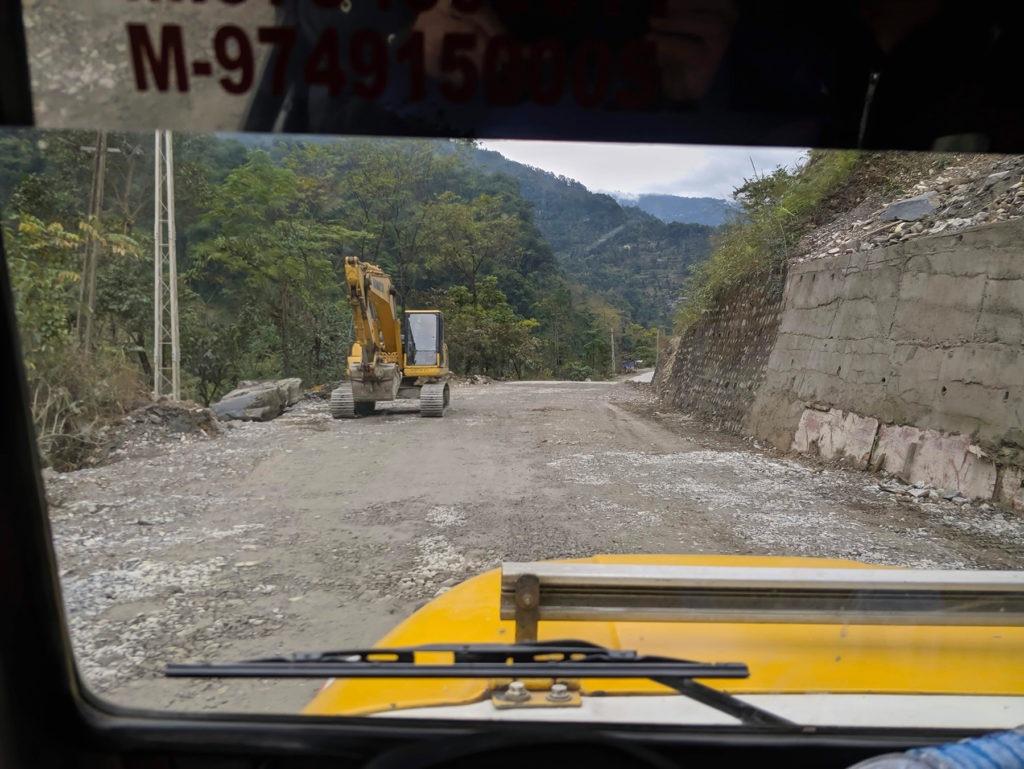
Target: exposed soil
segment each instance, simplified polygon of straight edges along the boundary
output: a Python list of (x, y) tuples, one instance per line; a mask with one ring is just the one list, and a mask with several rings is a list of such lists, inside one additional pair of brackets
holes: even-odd
[(187, 681), (162, 679), (162, 666), (171, 661), (230, 661), (287, 652), (369, 645), (414, 609), (454, 583), (504, 561), (586, 556), (598, 553), (708, 553), (824, 556), (915, 567), (1008, 568), (1022, 563), (1024, 531), (1013, 514), (937, 500), (922, 503), (883, 492), (872, 476), (783, 457), (741, 439), (720, 436), (681, 415), (661, 411), (643, 384), (567, 382), (454, 386), (453, 404), (443, 421), (422, 419), (406, 404), (361, 420), (331, 421), (323, 400), (306, 400), (271, 423), (231, 423), (218, 438), (200, 431), (145, 444), (112, 465), (48, 477), (60, 573), (77, 659), (90, 688), (118, 703), (158, 708), (294, 713), (313, 696), (319, 681)]

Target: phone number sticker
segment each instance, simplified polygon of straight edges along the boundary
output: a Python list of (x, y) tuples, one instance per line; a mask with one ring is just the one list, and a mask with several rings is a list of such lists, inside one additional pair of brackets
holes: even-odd
[[(526, 101), (549, 107), (569, 98), (581, 108), (608, 106), (640, 110), (658, 103), (660, 75), (654, 43), (639, 37), (616, 47), (601, 39), (582, 39), (569, 45), (555, 35), (526, 43), (503, 33), (483, 35), (454, 30), (430, 38), (414, 28), (389, 34), (376, 27), (363, 27), (343, 34), (337, 26), (325, 25), (316, 38), (303, 40), (298, 28), (291, 26), (264, 26), (248, 30), (233, 24), (220, 25), (199, 40), (196, 29), (177, 24), (135, 23), (126, 23), (128, 50), (137, 91), (189, 92), (195, 80), (213, 78), (228, 95), (247, 95), (263, 79), (262, 87), (279, 96), (296, 86), (322, 87), (335, 99), (351, 95), (365, 100), (377, 100), (394, 84), (402, 89), (397, 98), (418, 102), (435, 93), (443, 100), (458, 104), (480, 99), (491, 105), (509, 105)], [(453, 12), (471, 15), (485, 6), (482, 0), (449, 0)], [(408, 13), (425, 13), (436, 7), (438, 0), (400, 0)], [(333, 10), (342, 15), (353, 0), (307, 0), (323, 11)], [(377, 0), (380, 11), (393, 10), (392, 0)], [(241, 6), (247, 0), (219, 0), (226, 5)], [(620, 0), (608, 0), (609, 11), (621, 7)], [(190, 52), (202, 49), (210, 53), (190, 58)], [(269, 54), (265, 71), (259, 71), (264, 54)], [(574, 6), (573, 0), (561, 0), (561, 7)], [(269, 0), (271, 6), (281, 5), (283, 0)]]

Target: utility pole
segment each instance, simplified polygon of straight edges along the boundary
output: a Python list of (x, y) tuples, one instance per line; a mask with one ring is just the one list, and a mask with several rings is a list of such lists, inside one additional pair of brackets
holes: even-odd
[[(99, 226), (99, 219), (102, 209), (104, 192), (107, 148), (107, 132), (98, 130), (92, 163), (92, 181), (90, 194), (88, 223), (92, 230), (87, 235), (80, 286), (80, 298), (76, 322), (76, 330), (81, 347), (86, 355), (90, 355), (95, 304), (96, 278), (98, 263), (98, 245), (95, 231)], [(86, 152), (90, 148), (82, 147)]]
[(612, 376), (617, 375), (618, 371), (616, 365), (615, 345), (614, 334), (614, 327), (611, 330), (611, 370)]
[(154, 212), (154, 386), (153, 393), (155, 400), (167, 394), (175, 401), (180, 400), (180, 363), (174, 199), (173, 146), (171, 132), (157, 130), (155, 134)]

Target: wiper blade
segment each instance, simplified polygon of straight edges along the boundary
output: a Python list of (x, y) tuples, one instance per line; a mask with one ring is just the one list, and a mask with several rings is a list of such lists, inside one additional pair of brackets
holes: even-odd
[[(518, 643), (514, 645), (492, 644), (430, 644), (406, 647), (360, 649), (296, 654), (224, 664), (169, 664), (164, 674), (169, 677), (266, 678), (468, 678), (537, 677), (642, 678), (747, 678), (750, 672), (744, 663), (704, 663), (659, 656), (641, 655), (634, 651), (611, 649), (580, 641)], [(425, 663), (416, 661), (416, 654), (452, 653), (452, 663)]]
[[(496, 644), (430, 644), (406, 647), (360, 649), (296, 654), (225, 664), (169, 664), (164, 672), (167, 677), (282, 678), (594, 678), (649, 679), (673, 689), (682, 695), (734, 717), (749, 726), (797, 727), (795, 723), (752, 705), (732, 695), (696, 682), (695, 678), (748, 678), (749, 670), (745, 663), (705, 663), (661, 656), (641, 655), (634, 651), (611, 649), (583, 641), (569, 640), (553, 642), (522, 642), (514, 645)], [(452, 653), (452, 663), (416, 663), (416, 655), (423, 653)]]

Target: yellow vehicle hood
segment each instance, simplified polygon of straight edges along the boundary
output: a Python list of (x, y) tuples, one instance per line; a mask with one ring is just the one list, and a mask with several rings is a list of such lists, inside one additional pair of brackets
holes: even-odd
[[(538, 627), (538, 640), (581, 639), (607, 647), (709, 662), (745, 662), (751, 671), (749, 679), (710, 681), (715, 687), (737, 693), (842, 693), (1024, 695), (1024, 627), (818, 625), (755, 623), (586, 622), (542, 621)], [(515, 623), (499, 619), (500, 570), (495, 569), (463, 582), (421, 608), (378, 642), (379, 648), (435, 643), (512, 643)], [(302, 712), (309, 715), (361, 715), (417, 707), (467, 704), (489, 697), (490, 681), (477, 679), (331, 679)], [(601, 555), (567, 562), (575, 563), (816, 568), (879, 568), (855, 562), (823, 559), (739, 556)], [(635, 695), (672, 694), (670, 689), (646, 680), (582, 679), (581, 694)]]

